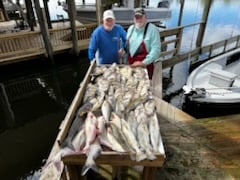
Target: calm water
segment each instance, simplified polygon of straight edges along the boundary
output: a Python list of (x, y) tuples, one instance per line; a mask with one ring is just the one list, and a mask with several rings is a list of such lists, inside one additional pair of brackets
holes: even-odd
[[(55, 64), (53, 67), (48, 59), (40, 59), (12, 65), (0, 66), (0, 164), (0, 179), (37, 179), (40, 167), (43, 165), (50, 151), (56, 136), (58, 132), (58, 128), (65, 115), (70, 104), (89, 65), (86, 52), (81, 52), (78, 58), (70, 55), (61, 55), (65, 60), (61, 62), (59, 56), (55, 57)], [(240, 33), (240, 2), (237, 0), (230, 0), (226, 1), (220, 0), (215, 0), (211, 7), (207, 26), (204, 39), (204, 45), (228, 38), (232, 36)], [(184, 98), (181, 87), (185, 84), (188, 74), (188, 62), (183, 62), (171, 68), (165, 69), (163, 73), (164, 91), (164, 99), (181, 109), (184, 102)], [(183, 14), (182, 25), (187, 25), (201, 20), (202, 13), (205, 2), (204, 0), (186, 0)], [(182, 43), (182, 51), (186, 51), (195, 47), (195, 39), (198, 32), (198, 26), (190, 28), (185, 28)], [(165, 22), (168, 28), (177, 26), (180, 7), (179, 0), (171, 0), (172, 17)], [(56, 2), (50, 1), (52, 7), (50, 12), (53, 20), (56, 14), (63, 14), (60, 7), (58, 7)], [(158, 1), (151, 1), (150, 5), (156, 7)], [(207, 115), (207, 113), (200, 113), (200, 115)], [(32, 68), (25, 68), (30, 66)]]

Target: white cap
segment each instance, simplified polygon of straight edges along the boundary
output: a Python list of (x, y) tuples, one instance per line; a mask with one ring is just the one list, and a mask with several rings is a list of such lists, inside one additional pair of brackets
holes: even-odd
[(103, 16), (103, 20), (105, 20), (109, 18), (115, 19), (115, 18), (114, 14), (112, 10), (106, 10), (105, 12), (104, 10)]

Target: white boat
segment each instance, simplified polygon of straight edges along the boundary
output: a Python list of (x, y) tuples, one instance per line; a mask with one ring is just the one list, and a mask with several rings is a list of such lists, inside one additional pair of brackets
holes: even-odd
[[(148, 21), (157, 25), (157, 26), (162, 27), (163, 25), (162, 21), (169, 19), (171, 16), (171, 12), (170, 8), (166, 7), (161, 7), (157, 8), (153, 7), (145, 7), (144, 9), (148, 18)], [(76, 5), (77, 17), (78, 20), (82, 23), (88, 23), (97, 22), (96, 15), (96, 8), (95, 4), (91, 4), (87, 5)], [(134, 8), (112, 6), (112, 9), (115, 15), (117, 24), (121, 24), (122, 26), (127, 27), (132, 24), (133, 24)], [(62, 4), (64, 10), (67, 11), (68, 9), (66, 3)]]
[(216, 57), (202, 64), (192, 71), (189, 76), (186, 83), (183, 87), (184, 93), (188, 102), (201, 105), (201, 104), (208, 105), (214, 105), (221, 106), (219, 105), (230, 106), (234, 106), (240, 103), (240, 48), (230, 51), (222, 55)]

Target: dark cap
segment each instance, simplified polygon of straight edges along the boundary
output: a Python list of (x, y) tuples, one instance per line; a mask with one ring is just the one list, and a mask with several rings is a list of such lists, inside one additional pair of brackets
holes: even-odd
[(145, 15), (145, 12), (143, 8), (136, 8), (134, 12), (135, 12), (134, 15), (141, 15), (139, 16)]

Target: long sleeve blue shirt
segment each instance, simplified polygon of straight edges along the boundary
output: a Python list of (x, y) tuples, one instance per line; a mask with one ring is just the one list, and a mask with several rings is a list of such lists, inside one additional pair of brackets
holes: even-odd
[(123, 28), (123, 27), (117, 24), (115, 24), (112, 30), (113, 31), (106, 31), (103, 26), (104, 25), (101, 25), (95, 29), (91, 36), (88, 51), (88, 56), (91, 62), (95, 57), (95, 55), (98, 50), (98, 63), (101, 64), (106, 64), (119, 63), (119, 55), (118, 53), (119, 49), (124, 48), (126, 43), (126, 32)]

